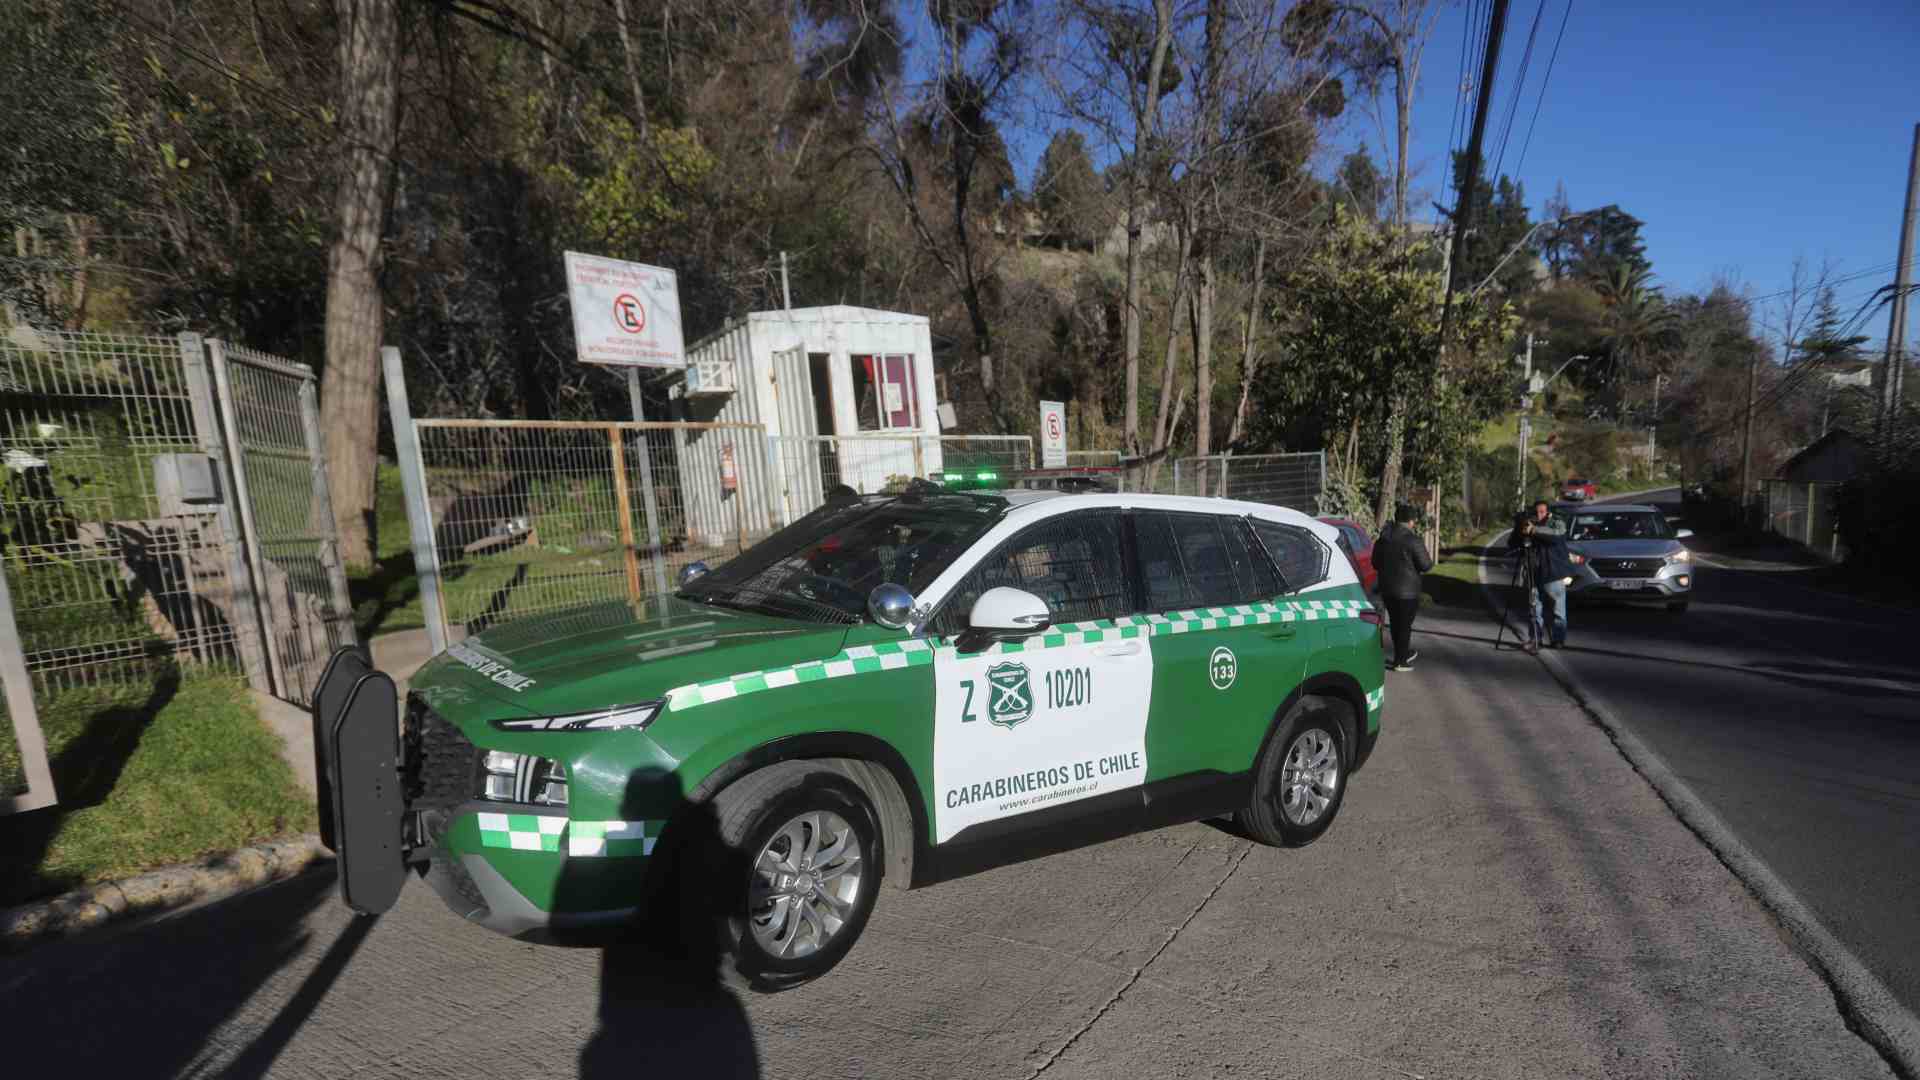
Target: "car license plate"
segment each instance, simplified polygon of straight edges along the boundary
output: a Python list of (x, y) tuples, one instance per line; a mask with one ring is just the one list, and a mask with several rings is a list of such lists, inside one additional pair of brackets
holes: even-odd
[(1644, 579), (1614, 579), (1609, 582), (1610, 587), (1615, 590), (1638, 590), (1644, 587), (1647, 583)]

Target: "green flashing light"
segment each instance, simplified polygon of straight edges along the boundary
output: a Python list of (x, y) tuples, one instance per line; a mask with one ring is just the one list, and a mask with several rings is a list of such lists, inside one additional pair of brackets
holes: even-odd
[(949, 482), (958, 482), (965, 479), (964, 474), (949, 472), (944, 474), (944, 479)]
[(982, 471), (977, 474), (976, 479), (983, 481), (989, 481), (997, 479), (997, 473), (990, 471)]

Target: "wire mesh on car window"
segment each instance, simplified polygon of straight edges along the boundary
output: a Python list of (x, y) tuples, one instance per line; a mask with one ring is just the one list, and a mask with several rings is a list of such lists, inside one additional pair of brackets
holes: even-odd
[(1306, 529), (1256, 518), (1250, 520), (1253, 530), (1283, 579), (1283, 588), (1288, 592), (1297, 592), (1325, 580), (1328, 574), (1330, 554), (1326, 545)]
[(1065, 515), (1023, 531), (981, 562), (956, 588), (944, 606), (937, 626), (940, 633), (953, 635), (965, 629), (973, 605), (984, 592), (996, 587), (1011, 587), (1031, 593), (1045, 602), (1054, 623), (1113, 618), (1130, 613), (1131, 606), (1121, 555), (1120, 515), (1116, 512), (1084, 512)]
[(1139, 512), (1134, 515), (1136, 546), (1139, 569), (1145, 588), (1146, 610), (1158, 613), (1196, 606), (1167, 514), (1158, 512)]
[(1244, 524), (1237, 519), (1212, 515), (1157, 512), (1140, 512), (1135, 515), (1137, 550), (1146, 591), (1146, 610), (1160, 612), (1254, 601), (1279, 594), (1280, 586), (1265, 558), (1256, 551)]

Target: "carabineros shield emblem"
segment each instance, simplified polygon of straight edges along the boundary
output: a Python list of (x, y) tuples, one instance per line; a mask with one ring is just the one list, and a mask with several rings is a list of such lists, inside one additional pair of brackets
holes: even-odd
[(1029, 670), (1025, 665), (1009, 661), (998, 664), (988, 669), (989, 699), (987, 705), (988, 719), (995, 725), (1010, 728), (1030, 718), (1034, 708), (1034, 699), (1030, 684)]

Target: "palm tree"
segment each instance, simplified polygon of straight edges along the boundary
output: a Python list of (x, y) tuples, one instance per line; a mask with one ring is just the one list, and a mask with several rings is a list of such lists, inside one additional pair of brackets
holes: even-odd
[(1606, 308), (1606, 323), (1603, 338), (1608, 347), (1607, 382), (1616, 382), (1622, 374), (1633, 375), (1635, 363), (1657, 348), (1676, 325), (1676, 315), (1668, 306), (1659, 288), (1650, 284), (1651, 274), (1648, 269), (1616, 264), (1605, 278), (1596, 283), (1595, 289)]

